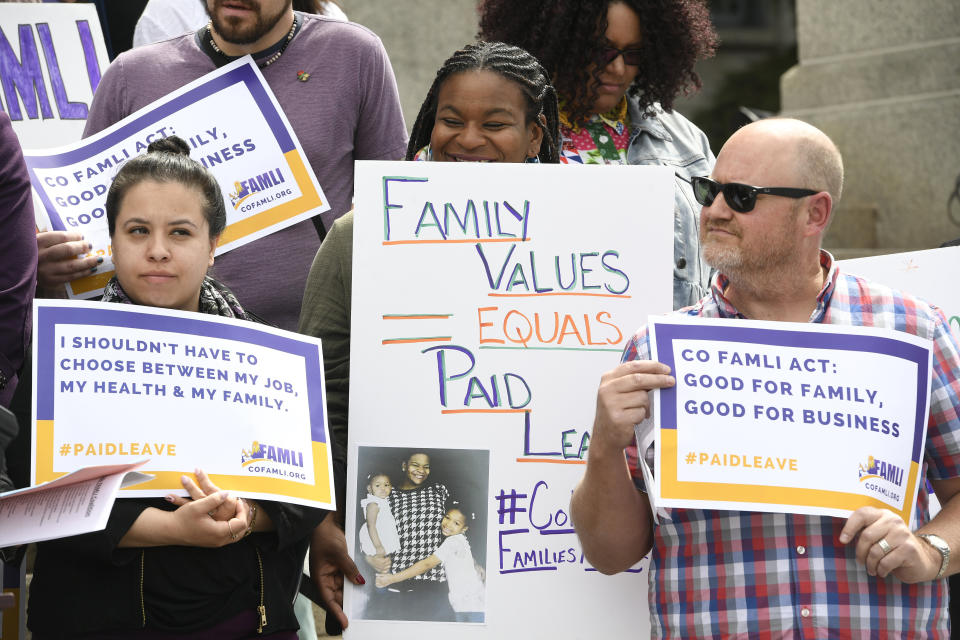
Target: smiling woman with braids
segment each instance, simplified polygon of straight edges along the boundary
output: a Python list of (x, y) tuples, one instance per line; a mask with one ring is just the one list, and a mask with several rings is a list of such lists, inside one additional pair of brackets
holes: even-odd
[(704, 295), (710, 270), (701, 259), (698, 238), (698, 210), (689, 181), (690, 177), (709, 174), (715, 161), (704, 133), (672, 109), (676, 96), (700, 88), (700, 80), (693, 67), (697, 60), (712, 55), (716, 45), (716, 35), (703, 0), (482, 0), (480, 7), (480, 37), (517, 45), (534, 54), (549, 72), (560, 97), (561, 163), (666, 165), (675, 169), (674, 308), (690, 305)]
[(519, 48), (498, 42), (477, 42), (455, 52), (440, 68), (415, 120), (405, 160), (524, 162), (558, 163), (558, 114), (557, 95), (544, 70), (533, 56)]
[[(405, 159), (454, 162), (558, 163), (558, 98), (543, 67), (529, 53), (517, 47), (495, 42), (476, 42), (454, 53), (439, 69), (417, 116)], [(353, 230), (354, 216), (352, 211), (336, 221), (317, 254), (308, 277), (298, 331), (322, 339), (329, 425), (333, 436), (346, 452), (349, 381)], [(311, 571), (331, 618), (346, 626), (347, 620), (342, 610), (342, 588), (344, 577), (357, 584), (364, 584), (356, 567), (347, 556), (343, 530), (333, 526), (335, 518), (326, 518), (315, 531), (311, 548)], [(421, 590), (420, 597), (411, 599), (424, 606), (420, 612), (412, 611), (406, 602), (381, 602), (375, 607), (383, 616), (411, 619), (453, 619), (441, 568), (407, 588)], [(380, 571), (400, 571), (425, 556), (412, 556), (401, 566), (402, 559), (408, 557), (401, 551), (381, 566), (367, 565)], [(439, 545), (439, 525), (443, 507), (436, 507), (435, 539)], [(345, 468), (345, 458), (334, 463), (337, 468)], [(338, 489), (342, 491), (343, 479), (337, 479)], [(342, 514), (337, 515), (342, 528)]]

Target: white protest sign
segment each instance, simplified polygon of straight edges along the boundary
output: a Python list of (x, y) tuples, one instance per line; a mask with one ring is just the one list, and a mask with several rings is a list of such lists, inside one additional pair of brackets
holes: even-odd
[[(418, 638), (448, 636), (448, 626), (391, 622), (430, 620), (450, 601), (486, 602), (456, 628), (457, 637), (623, 637), (647, 634), (646, 562), (612, 578), (596, 572), (584, 558), (569, 516), (570, 493), (584, 471), (600, 375), (617, 365), (625, 344), (650, 313), (668, 312), (672, 306), (674, 175), (664, 167), (358, 162), (356, 171), (351, 353), (350, 426), (347, 538), (368, 581), (365, 590), (351, 587), (346, 595), (350, 638)], [(450, 578), (432, 595), (416, 593), (408, 608), (391, 606), (389, 600), (419, 583), (406, 579), (379, 593), (372, 586), (375, 571), (363, 559), (359, 534), (367, 524), (359, 502), (368, 494), (368, 474), (388, 473), (396, 500), (419, 493), (400, 490), (411, 474), (431, 496), (463, 510), (468, 530), (461, 536), (440, 525), (441, 514), (412, 516), (399, 501), (393, 514), (412, 540), (420, 534), (466, 539), (474, 562), (485, 569), (485, 585), (462, 597), (458, 576), (474, 576), (471, 566), (449, 567)], [(420, 454), (404, 471), (401, 466), (411, 454)]]
[(898, 331), (868, 327), (699, 318), (676, 316), (650, 319), (651, 357), (671, 367), (677, 386), (657, 391), (653, 423), (658, 427), (656, 477), (651, 499), (661, 507), (769, 511), (845, 517), (863, 505), (891, 509), (909, 524), (915, 503), (926, 436), (931, 366), (931, 341)]
[[(843, 271), (863, 277), (920, 298), (939, 307), (947, 318), (954, 334), (960, 336), (960, 290), (954, 284), (960, 276), (960, 247), (954, 246), (932, 249), (837, 261)], [(939, 502), (935, 494), (930, 494), (931, 517), (939, 511)]]
[(52, 230), (80, 231), (94, 245), (91, 253), (105, 258), (98, 273), (67, 284), (70, 296), (88, 298), (99, 294), (112, 274), (112, 253), (104, 206), (107, 190), (118, 170), (127, 160), (144, 152), (152, 140), (178, 134), (192, 147), (191, 157), (209, 169), (221, 185), (227, 213), (227, 225), (216, 248), (218, 255), (325, 211), (330, 207), (298, 141), (277, 101), (249, 55), (203, 76), (93, 136), (79, 142), (53, 150), (24, 152), (33, 187), (43, 202)]
[(845, 260), (837, 262), (843, 272), (860, 276), (922, 299), (939, 307), (948, 319), (954, 331), (960, 333), (960, 289), (955, 284), (960, 273), (960, 246), (950, 247)]
[(34, 4), (2, 3), (0, 10), (0, 100), (11, 121), (24, 149), (48, 148), (68, 144), (80, 139), (93, 95), (109, 62), (95, 5), (89, 4)]
[(271, 499), (324, 508), (333, 508), (333, 480), (324, 402), (321, 345), (316, 339), (250, 322), (202, 314), (124, 304), (36, 300), (34, 308), (34, 410), (32, 484), (49, 481), (65, 473), (93, 465), (114, 464), (149, 458), (142, 469), (156, 478), (121, 493), (125, 497), (156, 497), (182, 491), (180, 476), (201, 467), (218, 487), (252, 498)]

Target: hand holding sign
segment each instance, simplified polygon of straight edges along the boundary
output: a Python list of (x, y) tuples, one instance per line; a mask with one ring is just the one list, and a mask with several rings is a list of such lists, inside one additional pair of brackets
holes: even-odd
[(79, 257), (92, 249), (92, 244), (84, 240), (84, 236), (80, 232), (58, 231), (42, 231), (37, 234), (38, 258), (38, 283), (45, 288), (53, 288), (94, 272), (103, 259), (95, 256)]
[(591, 449), (595, 452), (599, 449), (619, 452), (631, 443), (634, 437), (634, 426), (650, 416), (650, 398), (648, 392), (654, 389), (667, 388), (675, 386), (675, 380), (670, 374), (670, 368), (662, 363), (646, 360), (636, 360), (624, 363), (604, 374), (597, 395), (597, 410), (591, 444)]
[(250, 511), (245, 501), (236, 501), (236, 511), (231, 519), (224, 521), (216, 521), (208, 514), (232, 498), (228, 492), (218, 492), (197, 500), (187, 502), (172, 512), (151, 508), (144, 510), (119, 542), (118, 547), (147, 547), (176, 545), (212, 548), (223, 547), (241, 539), (250, 522)]
[[(178, 507), (214, 494), (220, 491), (212, 482), (202, 469), (196, 469), (194, 473), (197, 479), (196, 483), (187, 475), (181, 476), (181, 483), (189, 495), (189, 498), (173, 495), (166, 496), (167, 500)], [(230, 495), (226, 500), (207, 514), (215, 521), (227, 521), (234, 517), (238, 508), (237, 502), (239, 498)]]
[(935, 549), (909, 530), (901, 518), (891, 511), (868, 506), (856, 510), (848, 519), (839, 537), (840, 543), (847, 544), (856, 539), (856, 560), (865, 565), (869, 574), (884, 578), (891, 574), (903, 582), (916, 583), (935, 579), (940, 569), (942, 557)]

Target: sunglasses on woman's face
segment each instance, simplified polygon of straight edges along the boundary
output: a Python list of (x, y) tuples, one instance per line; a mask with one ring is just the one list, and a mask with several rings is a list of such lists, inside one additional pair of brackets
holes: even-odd
[(607, 45), (599, 50), (597, 54), (597, 60), (601, 67), (608, 65), (615, 60), (618, 56), (623, 55), (624, 65), (635, 66), (639, 66), (642, 60), (643, 52), (641, 49), (621, 49)]
[(779, 187), (757, 187), (739, 183), (718, 183), (706, 177), (692, 177), (691, 182), (695, 198), (703, 207), (712, 205), (717, 195), (723, 193), (726, 204), (733, 210), (740, 213), (746, 213), (754, 210), (758, 195), (771, 195), (798, 199), (819, 193), (818, 191), (807, 189)]

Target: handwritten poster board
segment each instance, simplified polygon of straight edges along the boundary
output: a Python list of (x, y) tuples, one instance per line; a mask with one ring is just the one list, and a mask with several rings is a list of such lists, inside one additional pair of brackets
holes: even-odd
[(218, 255), (328, 210), (330, 206), (282, 109), (251, 58), (247, 56), (207, 74), (83, 141), (53, 150), (25, 152), (25, 159), (34, 189), (42, 201), (52, 230), (80, 231), (93, 245), (92, 253), (105, 258), (98, 273), (68, 283), (69, 296), (86, 298), (98, 295), (113, 274), (110, 243), (104, 206), (107, 190), (117, 171), (127, 160), (144, 152), (152, 140), (176, 134), (191, 146), (191, 157), (209, 169), (221, 185), (228, 221), (217, 248)]
[(36, 300), (34, 308), (34, 423), (31, 485), (46, 482), (74, 470), (97, 465), (128, 463), (150, 458), (141, 469), (155, 478), (122, 491), (120, 497), (161, 497), (171, 492), (184, 494), (179, 477), (201, 467), (218, 487), (255, 499), (274, 499), (328, 509), (334, 504), (332, 469), (324, 403), (322, 361), (319, 340), (246, 321), (195, 313), (111, 303)]
[(92, 4), (31, 4), (3, 3), (0, 7), (0, 102), (8, 115), (24, 149), (42, 149), (68, 144), (80, 139), (93, 95), (109, 62), (96, 9)]
[(845, 272), (857, 275), (913, 295), (939, 307), (948, 319), (954, 331), (960, 336), (960, 289), (954, 285), (960, 275), (960, 246), (948, 247), (839, 261), (839, 267)]
[(658, 428), (656, 478), (650, 497), (658, 506), (800, 513), (845, 517), (863, 505), (893, 510), (909, 525), (915, 504), (926, 433), (930, 382), (931, 348), (930, 341), (895, 330), (802, 323), (772, 323), (681, 317), (650, 319), (651, 358), (669, 365), (678, 383), (657, 393), (653, 419)]
[[(645, 563), (614, 577), (600, 575), (584, 560), (569, 517), (569, 495), (583, 473), (600, 375), (617, 364), (625, 343), (649, 314), (669, 311), (672, 305), (673, 173), (667, 168), (471, 164), (358, 162), (356, 173), (351, 358), (349, 477), (347, 489), (347, 537), (370, 585), (376, 572), (362, 559), (360, 537), (371, 474), (387, 474), (395, 491), (412, 475), (462, 512), (472, 559), (485, 573), (483, 612), (462, 623), (426, 622), (422, 603), (413, 602), (405, 619), (387, 621), (371, 603), (379, 595), (369, 589), (348, 589), (349, 638), (415, 638), (447, 636), (455, 623), (457, 637), (641, 637), (648, 634)], [(399, 593), (406, 586), (401, 582), (388, 587)]]

